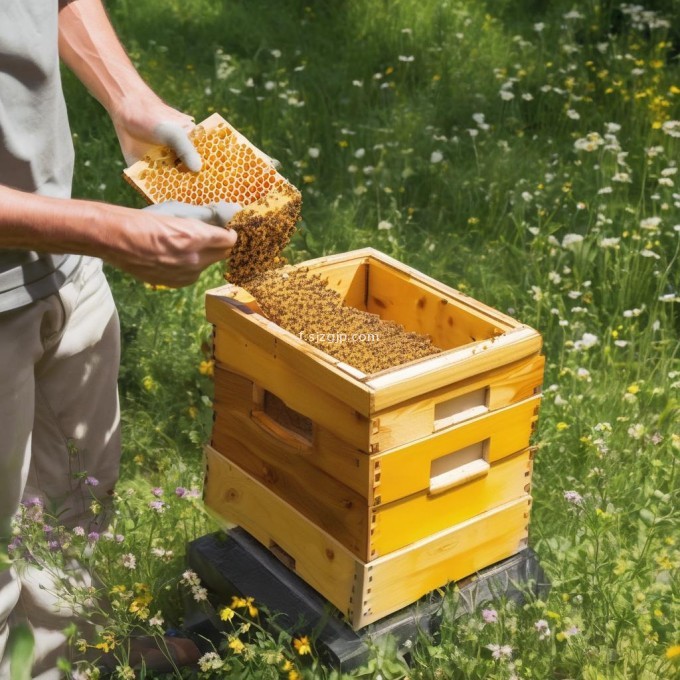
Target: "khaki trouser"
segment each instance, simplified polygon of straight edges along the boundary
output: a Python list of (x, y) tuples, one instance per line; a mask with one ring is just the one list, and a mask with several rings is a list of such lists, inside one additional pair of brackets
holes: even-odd
[[(0, 539), (5, 545), (9, 539), (10, 521), (22, 499), (40, 497), (48, 509), (57, 508), (60, 523), (71, 527), (80, 524), (88, 531), (95, 528), (89, 508), (94, 494), (106, 508), (118, 476), (120, 453), (119, 408), (116, 384), (119, 364), (119, 329), (117, 313), (98, 259), (85, 258), (58, 293), (18, 310), (0, 314)], [(12, 567), (0, 573), (0, 660), (3, 656), (10, 625), (15, 622), (27, 620), (32, 627), (36, 645), (34, 677), (46, 680), (60, 677), (54, 666), (57, 656), (65, 654), (65, 638), (61, 631), (77, 616), (73, 610), (60, 604), (45, 581), (47, 574), (36, 569), (19, 573)], [(0, 665), (0, 680), (10, 677), (5, 657)], [(95, 486), (84, 484), (86, 475), (94, 477), (100, 482)]]

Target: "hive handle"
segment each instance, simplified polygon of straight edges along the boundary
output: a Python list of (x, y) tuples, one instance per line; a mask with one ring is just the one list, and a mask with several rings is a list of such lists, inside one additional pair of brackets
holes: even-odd
[(296, 453), (305, 454), (310, 453), (313, 449), (312, 445), (306, 438), (291, 431), (281, 425), (263, 411), (254, 409), (251, 413), (251, 419), (269, 435), (275, 437), (277, 441), (286, 445), (293, 449)]
[(484, 440), (441, 457), (432, 461), (430, 478), (429, 495), (439, 494), (483, 476), (487, 474), (490, 468), (486, 453), (488, 446), (488, 440)]

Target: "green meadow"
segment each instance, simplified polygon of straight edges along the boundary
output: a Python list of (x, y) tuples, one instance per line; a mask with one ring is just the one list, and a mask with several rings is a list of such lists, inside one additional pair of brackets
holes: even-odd
[[(643, 680), (674, 678), (680, 670), (678, 484), (680, 389), (680, 3), (674, 0), (629, 4), (604, 0), (570, 1), (298, 0), (110, 0), (106, 4), (135, 65), (164, 99), (200, 120), (217, 111), (280, 164), (280, 172), (303, 191), (303, 220), (285, 255), (291, 263), (369, 245), (541, 331), (547, 361), (534, 470), (530, 542), (553, 586), (543, 600), (481, 602), (479, 610), (456, 618), (456, 590), (448, 590), (442, 628), (435, 637), (421, 636), (406, 652), (388, 639), (376, 644), (369, 665), (345, 675), (325, 664), (313, 639), (268, 632), (272, 613), (248, 599), (224, 604), (225, 640), (202, 658), (198, 668), (166, 676), (194, 678), (412, 678)], [(201, 508), (202, 450), (211, 428), (211, 328), (204, 319), (204, 292), (222, 282), (225, 268), (215, 264), (193, 287), (158, 291), (112, 269), (108, 272), (121, 315), (123, 346), (120, 386), (124, 427), (124, 455), (113, 526), (95, 541), (62, 531), (60, 552), (50, 551), (40, 526), (27, 509), (19, 529), (32, 550), (57, 565), (71, 553), (89, 562), (101, 581), (100, 590), (65, 589), (64, 595), (97, 608), (97, 596), (106, 594), (112, 606), (94, 637), (73, 628), (73, 647), (118, 654), (117, 678), (152, 677), (127, 665), (124, 639), (133, 632), (160, 634), (167, 627), (181, 627), (184, 601), (204, 602), (206, 593), (184, 566), (185, 543), (217, 528)], [(143, 202), (121, 178), (123, 162), (107, 115), (74, 79), (65, 77), (77, 158), (74, 195), (143, 208)], [(71, 666), (74, 678), (98, 677), (93, 665)]]

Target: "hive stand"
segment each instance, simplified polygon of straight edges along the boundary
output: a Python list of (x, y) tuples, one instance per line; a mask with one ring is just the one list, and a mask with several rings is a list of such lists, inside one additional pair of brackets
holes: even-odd
[[(346, 672), (365, 664), (369, 660), (371, 645), (388, 635), (392, 635), (405, 655), (420, 631), (430, 636), (437, 633), (446, 604), (451, 602), (441, 589), (430, 593), (417, 602), (356, 632), (342, 620), (340, 612), (241, 528), (233, 528), (226, 534), (220, 532), (206, 535), (189, 543), (187, 553), (189, 567), (195, 570), (210, 593), (210, 606), (200, 606), (192, 600), (187, 601), (184, 626), (196, 635), (210, 640), (216, 645), (225, 638), (221, 632), (229, 630), (220, 620), (218, 612), (221, 606), (230, 604), (232, 596), (253, 597), (257, 606), (265, 606), (274, 616), (267, 619), (266, 624), (275, 635), (278, 630), (284, 630), (295, 636), (310, 635), (314, 638), (316, 650), (327, 663)], [(501, 597), (521, 603), (528, 596), (544, 597), (550, 587), (534, 552), (528, 548), (459, 582), (455, 617), (474, 611), (481, 603)]]

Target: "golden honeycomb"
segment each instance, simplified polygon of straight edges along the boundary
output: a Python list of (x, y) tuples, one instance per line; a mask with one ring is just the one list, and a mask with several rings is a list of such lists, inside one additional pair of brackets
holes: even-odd
[(435, 347), (428, 336), (407, 331), (400, 324), (382, 319), (377, 315), (344, 305), (341, 295), (329, 287), (326, 281), (304, 268), (286, 270), (274, 269), (250, 279), (242, 285), (257, 301), (265, 316), (278, 325), (330, 355), (368, 374), (373, 373), (440, 352), (439, 348)]
[(124, 176), (151, 204), (174, 200), (195, 205), (207, 205), (222, 201), (238, 203), (245, 208), (229, 223), (239, 234), (230, 259), (229, 281), (239, 283), (260, 272), (284, 262), (280, 254), (288, 243), (300, 216), (301, 194), (272, 165), (271, 161), (216, 113), (194, 129), (191, 139), (204, 164), (198, 173), (190, 172), (169, 147), (155, 147), (140, 161), (125, 171)]

